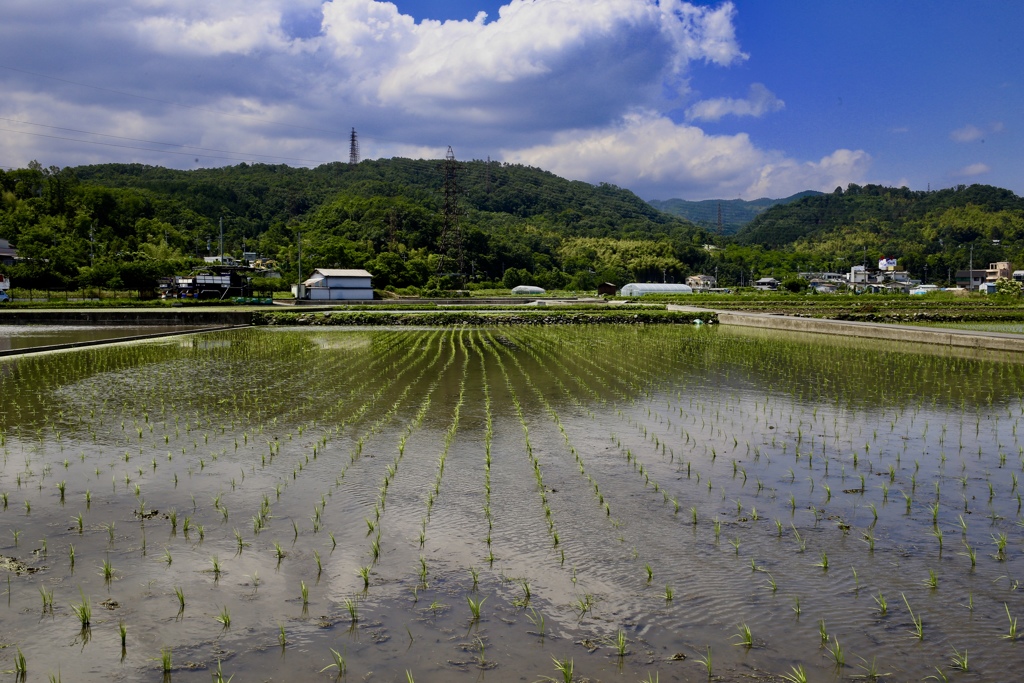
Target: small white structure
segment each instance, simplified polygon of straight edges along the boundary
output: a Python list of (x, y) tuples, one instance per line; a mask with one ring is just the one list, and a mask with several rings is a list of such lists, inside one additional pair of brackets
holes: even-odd
[(540, 287), (525, 285), (520, 285), (511, 289), (511, 293), (514, 295), (541, 295), (546, 294), (546, 290)]
[(621, 296), (642, 296), (652, 294), (693, 294), (693, 288), (685, 284), (663, 283), (630, 283), (625, 285), (621, 289)]
[(361, 269), (330, 269), (322, 268), (314, 271), (313, 275), (303, 283), (305, 294), (304, 298), (312, 300), (373, 300), (372, 277), (370, 273)]
[(927, 284), (922, 284), (910, 289), (909, 294), (912, 295), (924, 295), (928, 294), (932, 292), (940, 291), (940, 289), (937, 285)]

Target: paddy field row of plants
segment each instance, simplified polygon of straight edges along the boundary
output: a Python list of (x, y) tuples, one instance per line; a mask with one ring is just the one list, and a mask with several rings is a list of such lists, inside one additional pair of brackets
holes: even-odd
[(917, 680), (1011, 680), (1024, 662), (1017, 630), (1021, 601), (1024, 365), (1010, 358), (974, 358), (864, 341), (820, 340), (723, 327), (585, 327), (249, 329), (11, 359), (0, 362), (0, 568), (0, 668), (24, 680), (271, 680), (492, 681)]

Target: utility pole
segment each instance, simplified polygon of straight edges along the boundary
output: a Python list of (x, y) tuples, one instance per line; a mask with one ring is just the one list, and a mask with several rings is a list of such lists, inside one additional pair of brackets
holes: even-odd
[(301, 285), (303, 281), (302, 279), (301, 256), (301, 230), (297, 234), (298, 263), (298, 284)]
[(459, 210), (457, 176), (461, 166), (456, 162), (453, 149), (449, 146), (442, 168), (444, 176), (443, 186), (442, 229), (439, 244), (438, 275), (442, 275), (448, 272), (455, 272), (461, 285), (464, 275), (464, 259), (461, 228), (459, 222), (460, 208)]
[(219, 258), (222, 265), (224, 261), (224, 247), (223, 224), (223, 218), (221, 217), (219, 221), (220, 241), (219, 240), (220, 253)]
[(974, 278), (973, 271), (973, 254), (974, 244), (972, 243), (970, 247), (969, 273), (969, 284), (968, 291), (973, 291)]
[(357, 134), (354, 126), (351, 131), (350, 140), (350, 146), (349, 165), (357, 165), (360, 161), (359, 147), (358, 143)]

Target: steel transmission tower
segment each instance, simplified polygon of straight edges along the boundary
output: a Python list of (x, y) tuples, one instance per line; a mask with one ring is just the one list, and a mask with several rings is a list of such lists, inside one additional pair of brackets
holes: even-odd
[(457, 178), (461, 165), (456, 162), (452, 148), (449, 146), (442, 168), (444, 178), (442, 188), (443, 197), (442, 216), (442, 230), (439, 241), (438, 275), (454, 274), (461, 285), (464, 279), (464, 259), (461, 228), (459, 221), (459, 207)]
[(350, 148), (349, 163), (352, 165), (357, 165), (360, 161), (359, 148), (356, 130), (353, 126), (350, 137)]

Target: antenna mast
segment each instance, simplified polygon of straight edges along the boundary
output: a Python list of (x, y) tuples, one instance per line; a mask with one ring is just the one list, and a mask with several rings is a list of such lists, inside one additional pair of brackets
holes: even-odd
[(354, 165), (358, 164), (360, 161), (359, 147), (358, 143), (357, 134), (354, 126), (351, 131), (350, 140), (350, 147), (349, 164)]
[(453, 150), (450, 145), (442, 168), (444, 179), (442, 187), (443, 196), (442, 217), (442, 230), (439, 241), (438, 275), (451, 273), (456, 275), (461, 286), (464, 274), (464, 259), (461, 228), (459, 222), (459, 214), (457, 176), (461, 166), (456, 162)]

